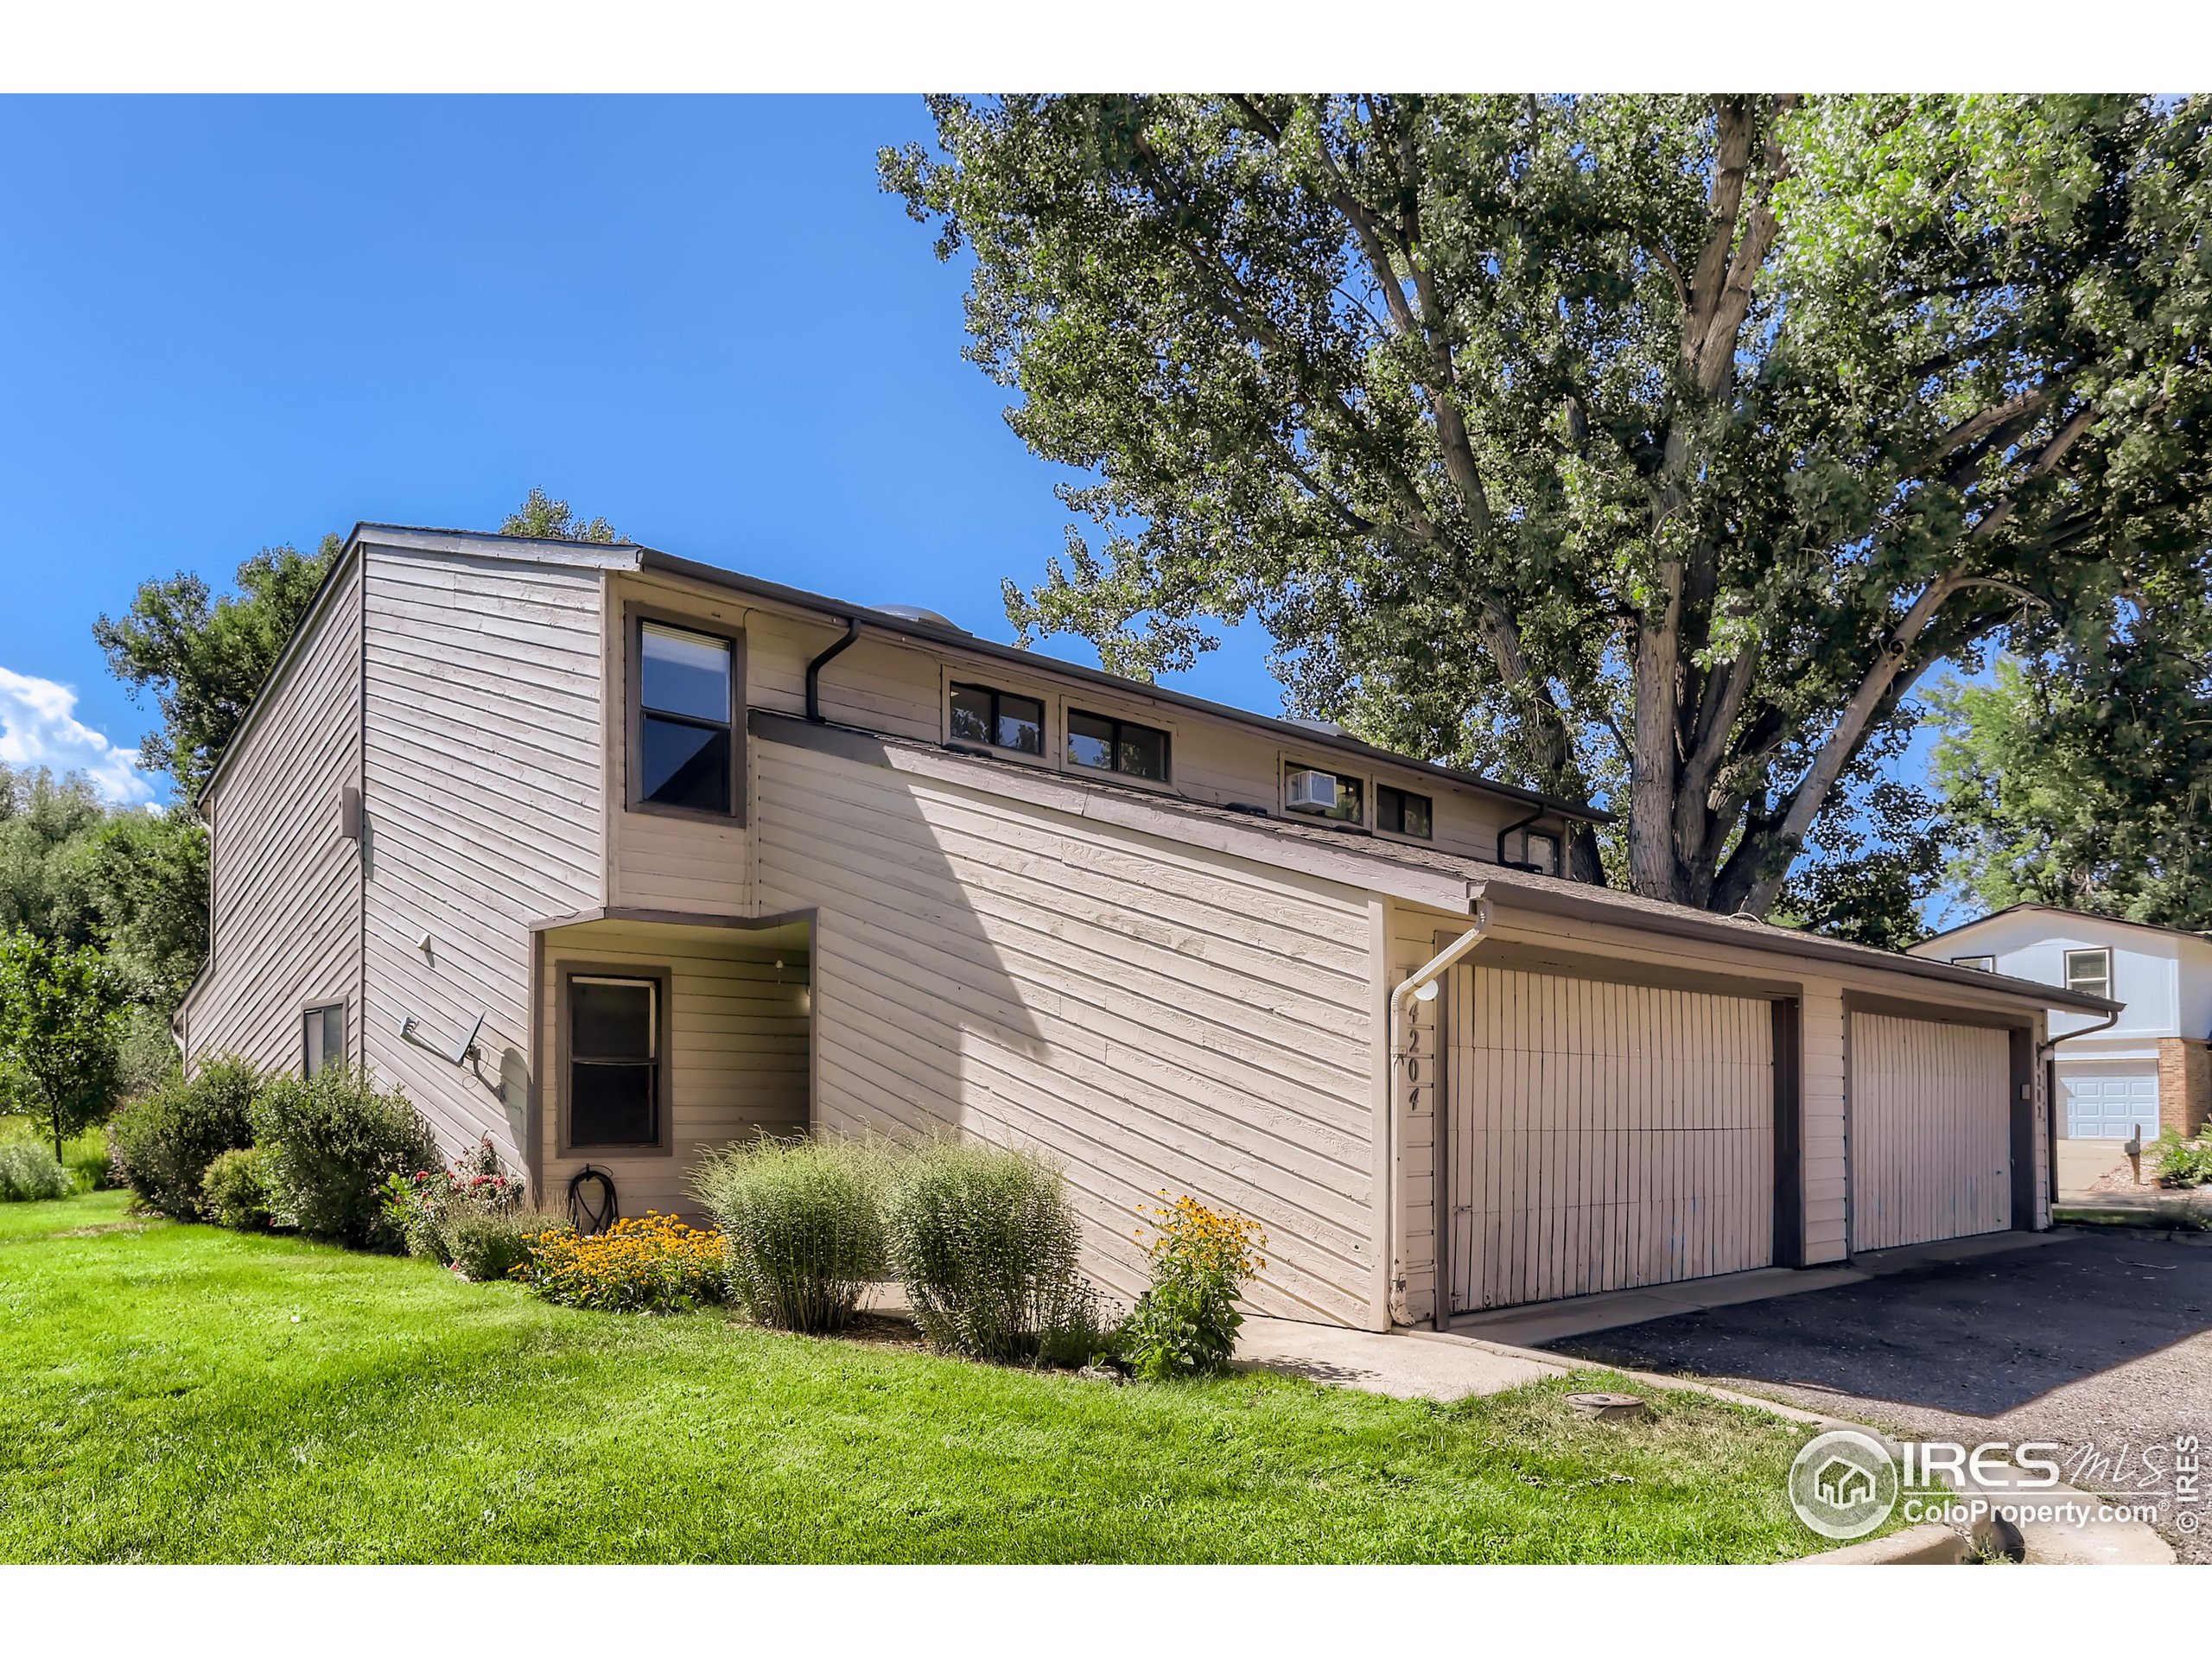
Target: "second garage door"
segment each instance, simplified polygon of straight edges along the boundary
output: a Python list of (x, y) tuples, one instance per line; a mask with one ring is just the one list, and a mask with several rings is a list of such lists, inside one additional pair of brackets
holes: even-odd
[(1769, 1266), (1772, 1260), (1775, 1082), (1772, 1005), (1758, 999), (1472, 964), (1453, 972), (1443, 1192), (1448, 1222), (1446, 1268), (1455, 1313)]
[(1851, 1017), (1849, 1147), (1852, 1249), (1872, 1250), (2005, 1230), (2012, 1225), (2011, 1117), (2011, 1039), (2005, 1030), (1857, 1011)]

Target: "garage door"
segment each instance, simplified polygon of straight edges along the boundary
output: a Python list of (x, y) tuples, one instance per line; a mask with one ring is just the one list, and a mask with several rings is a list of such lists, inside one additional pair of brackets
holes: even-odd
[(1446, 1264), (1455, 1313), (1705, 1276), (1770, 1264), (1772, 1255), (1774, 1063), (1772, 1007), (1763, 1000), (1471, 964), (1453, 971), (1449, 1027), (1451, 1059), (1441, 1192), (1448, 1218)]
[(2011, 1060), (2009, 1035), (2005, 1030), (1860, 1012), (1852, 1014), (1849, 1138), (1853, 1249), (1870, 1250), (2005, 1230), (2011, 1225)]
[(2159, 1123), (2158, 1076), (2154, 1066), (2139, 1065), (2107, 1066), (2062, 1062), (2058, 1079), (2064, 1103), (2064, 1133), (2069, 1138), (2126, 1140), (2142, 1129), (2147, 1140), (2158, 1135)]

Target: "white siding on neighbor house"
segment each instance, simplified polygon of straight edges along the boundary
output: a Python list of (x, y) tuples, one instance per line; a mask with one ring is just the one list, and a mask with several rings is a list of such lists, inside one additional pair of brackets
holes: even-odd
[[(452, 1153), (487, 1132), (512, 1167), (524, 1166), (531, 1041), (528, 1008), (531, 923), (600, 904), (604, 869), (601, 698), (601, 575), (598, 570), (370, 545), (366, 550), (368, 747), (363, 779), (367, 879), (368, 1057), (381, 1079), (404, 1086)], [(423, 1040), (443, 1049), (459, 1039), (480, 1013), (480, 1065), (459, 1066), (398, 1035), (401, 1019), (412, 1014)]]
[[(1997, 973), (2051, 985), (2065, 983), (2065, 956), (2069, 950), (2104, 949), (2112, 952), (2113, 995), (2126, 1005), (2114, 1025), (2060, 1047), (2057, 1058), (2156, 1059), (2159, 1038), (2179, 1035), (2201, 1040), (2212, 1032), (2212, 942), (2194, 936), (2039, 906), (2024, 906), (1988, 918), (1914, 947), (1912, 955), (1939, 960), (1989, 957)], [(2067, 1011), (2050, 1016), (2054, 1038), (2101, 1023), (2103, 1017)]]
[(816, 909), (817, 1125), (846, 1132), (907, 1134), (951, 1126), (997, 1142), (1035, 1146), (1062, 1160), (1085, 1223), (1090, 1268), (1109, 1294), (1126, 1301), (1143, 1286), (1135, 1209), (1166, 1190), (1252, 1216), (1269, 1236), (1252, 1305), (1266, 1313), (1364, 1324), (1373, 1292), (1370, 910), (1363, 892), (938, 779), (764, 741), (759, 747), (755, 825), (763, 910)]
[(212, 794), (213, 832), (211, 963), (184, 1011), (184, 1038), (193, 1060), (232, 1052), (264, 1068), (297, 1072), (302, 1065), (302, 1015), (306, 1006), (342, 1001), (348, 1007), (348, 1053), (360, 1053), (360, 868), (354, 842), (340, 835), (340, 792), (359, 777), (361, 727), (360, 573), (358, 561), (348, 559), (276, 681), (254, 709)]
[(1872, 1250), (2000, 1230), (2012, 1225), (2010, 1038), (2004, 1030), (1858, 1011), (1851, 1015), (1852, 1232), (1853, 1250)]
[[(544, 1188), (549, 1204), (562, 1206), (569, 1178), (588, 1162), (612, 1174), (624, 1215), (639, 1216), (649, 1209), (692, 1217), (698, 1206), (686, 1183), (701, 1154), (766, 1134), (783, 1136), (802, 1134), (809, 1128), (809, 963), (804, 943), (784, 946), (755, 943), (742, 931), (602, 921), (547, 931), (540, 1013), (545, 1070), (541, 1094), (545, 1128)], [(576, 965), (664, 969), (669, 974), (670, 1151), (614, 1148), (560, 1149), (567, 1085), (559, 1064), (563, 968)]]
[(1772, 1007), (1758, 998), (1478, 965), (1454, 969), (1450, 982), (1447, 1165), (1453, 1313), (1743, 1271), (1773, 1261), (1775, 1079)]

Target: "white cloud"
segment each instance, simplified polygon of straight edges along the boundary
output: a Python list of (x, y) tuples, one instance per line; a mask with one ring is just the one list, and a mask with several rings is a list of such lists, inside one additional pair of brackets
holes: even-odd
[(84, 773), (104, 799), (125, 805), (152, 801), (156, 791), (153, 779), (138, 767), (137, 749), (115, 746), (108, 738), (74, 718), (77, 694), (67, 685), (0, 668), (0, 760), (15, 766), (48, 766), (58, 776), (73, 771)]

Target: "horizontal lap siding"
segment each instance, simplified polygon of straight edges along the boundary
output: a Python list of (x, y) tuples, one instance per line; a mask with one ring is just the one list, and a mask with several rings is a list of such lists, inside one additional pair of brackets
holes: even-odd
[(755, 828), (762, 909), (817, 908), (817, 1122), (851, 1132), (910, 1133), (952, 1125), (996, 1141), (1037, 1146), (1062, 1160), (1085, 1220), (1092, 1270), (1109, 1293), (1127, 1300), (1143, 1285), (1134, 1211), (1164, 1188), (1253, 1216), (1270, 1236), (1254, 1306), (1287, 1316), (1361, 1323), (1372, 1291), (1368, 915), (1363, 894), (999, 798), (785, 746), (760, 745)]
[[(406, 1090), (452, 1151), (487, 1133), (514, 1167), (525, 1159), (531, 1039), (528, 1014), (531, 923), (599, 904), (603, 885), (600, 575), (595, 571), (406, 552), (372, 545), (367, 550), (368, 750), (363, 785), (367, 855), (368, 1056), (380, 1077)], [(458, 1067), (397, 1035), (402, 1018), (415, 1015), (422, 1038), (442, 1047), (458, 1040), (481, 1013), (480, 1065)]]
[(354, 842), (339, 835), (340, 791), (359, 777), (361, 728), (360, 580), (358, 562), (340, 574), (288, 668), (256, 713), (214, 794), (213, 945), (209, 971), (187, 1007), (186, 1039), (194, 1059), (234, 1052), (264, 1068), (296, 1072), (302, 1064), (301, 1014), (307, 1004), (342, 1001), (348, 1006), (348, 1052), (360, 1047), (360, 871)]
[[(687, 1183), (701, 1154), (764, 1134), (788, 1136), (808, 1128), (809, 1065), (808, 966), (803, 949), (782, 950), (744, 944), (741, 934), (725, 944), (676, 939), (652, 927), (597, 923), (548, 933), (541, 1013), (549, 1070), (542, 1096), (548, 1131), (544, 1185), (556, 1205), (564, 1202), (567, 1182), (588, 1162), (610, 1172), (625, 1215), (639, 1215), (648, 1208), (689, 1215), (698, 1207)], [(672, 1153), (640, 1155), (617, 1149), (559, 1154), (556, 1136), (565, 1110), (565, 1084), (550, 1034), (559, 1031), (562, 968), (571, 963), (664, 969), (670, 972), (669, 1047)]]

